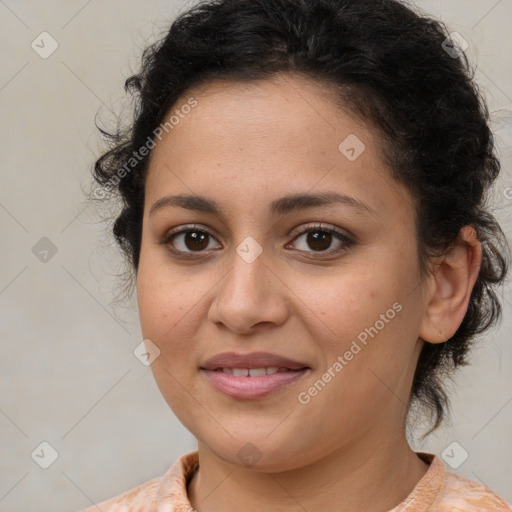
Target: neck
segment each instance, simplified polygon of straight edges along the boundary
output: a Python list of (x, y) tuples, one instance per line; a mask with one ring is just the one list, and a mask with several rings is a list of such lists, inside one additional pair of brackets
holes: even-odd
[(219, 458), (199, 441), (199, 469), (188, 484), (189, 501), (197, 512), (218, 512), (232, 509), (235, 502), (237, 508), (248, 512), (277, 509), (283, 512), (301, 510), (321, 510), (325, 512), (388, 512), (406, 499), (430, 467), (418, 457), (410, 447), (403, 432), (385, 442), (376, 437), (373, 442), (367, 443), (362, 451), (359, 443), (340, 449), (306, 466), (282, 472), (265, 473), (237, 467)]

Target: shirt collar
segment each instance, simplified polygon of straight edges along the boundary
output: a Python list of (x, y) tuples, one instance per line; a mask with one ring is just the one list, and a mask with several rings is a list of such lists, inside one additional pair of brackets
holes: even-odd
[[(199, 465), (198, 451), (193, 451), (180, 456), (169, 469), (162, 478), (158, 493), (158, 512), (190, 512), (194, 510), (188, 498), (187, 487), (189, 482)], [(441, 459), (436, 455), (423, 452), (415, 452), (423, 461), (429, 464), (429, 468), (406, 499), (389, 512), (423, 512), (429, 508), (441, 491), (444, 485), (446, 469)]]
[(423, 452), (416, 452), (417, 456), (429, 465), (429, 469), (418, 482), (412, 491), (405, 500), (388, 512), (423, 512), (430, 509), (430, 507), (434, 502), (442, 490), (444, 486), (446, 472), (446, 468), (443, 462), (437, 455)]
[(198, 455), (198, 451), (193, 451), (180, 456), (169, 469), (162, 478), (159, 489), (157, 502), (158, 508), (158, 512), (191, 512), (193, 509), (188, 498), (187, 489), (188, 483), (197, 469), (199, 462)]

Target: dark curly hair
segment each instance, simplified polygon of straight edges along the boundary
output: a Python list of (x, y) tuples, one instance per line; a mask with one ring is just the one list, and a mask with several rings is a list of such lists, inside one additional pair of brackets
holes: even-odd
[(444, 343), (424, 343), (417, 365), (408, 406), (418, 404), (429, 413), (434, 425), (423, 437), (429, 434), (441, 424), (449, 404), (442, 377), (451, 375), (458, 366), (469, 364), (466, 357), (474, 339), (500, 318), (501, 308), (496, 289), (505, 279), (509, 263), (509, 248), (504, 233), (486, 205), (489, 189), (501, 170), (490, 129), (488, 110), (476, 84), (466, 56), (443, 24), (396, 0), (212, 0), (201, 2), (179, 15), (162, 38), (144, 50), (140, 72), (126, 79), (125, 90), (136, 98), (132, 126), (107, 132), (97, 127), (112, 145), (95, 163), (94, 175), (97, 185), (91, 196), (101, 198), (112, 191), (122, 204), (114, 224), (113, 231), (132, 271), (137, 272), (141, 242), (145, 177), (150, 153), (140, 157), (140, 149), (155, 141), (157, 130), (177, 100), (190, 90), (213, 81), (253, 81), (269, 79), (279, 72), (297, 73), (333, 87), (340, 105), (378, 130), (383, 151), (394, 178), (407, 186), (415, 198), (418, 251), (421, 273), (427, 275), (430, 258), (450, 249), (465, 225), (473, 226), (482, 245), (483, 259), (464, 319), (455, 334)]

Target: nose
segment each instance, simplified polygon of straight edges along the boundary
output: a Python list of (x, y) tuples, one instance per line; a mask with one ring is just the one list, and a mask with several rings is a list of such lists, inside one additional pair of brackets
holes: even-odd
[(218, 325), (222, 324), (230, 330), (238, 334), (248, 334), (264, 325), (268, 327), (272, 325), (276, 326), (285, 322), (289, 312), (289, 304), (288, 297), (289, 289), (283, 281), (277, 274), (263, 252), (253, 262), (248, 262), (234, 250), (229, 269), (215, 289), (215, 295), (208, 312), (208, 320)]

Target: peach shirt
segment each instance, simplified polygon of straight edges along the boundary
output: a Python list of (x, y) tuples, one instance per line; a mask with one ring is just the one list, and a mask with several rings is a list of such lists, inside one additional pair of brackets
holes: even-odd
[[(443, 462), (437, 455), (421, 452), (416, 452), (430, 467), (406, 499), (388, 512), (465, 512), (469, 511), (492, 512), (512, 512), (512, 508), (506, 501), (484, 485), (447, 471)], [(187, 495), (187, 484), (198, 466), (198, 452), (194, 451), (180, 456), (163, 476), (155, 478), (119, 495), (80, 511), (86, 512), (194, 512)]]

